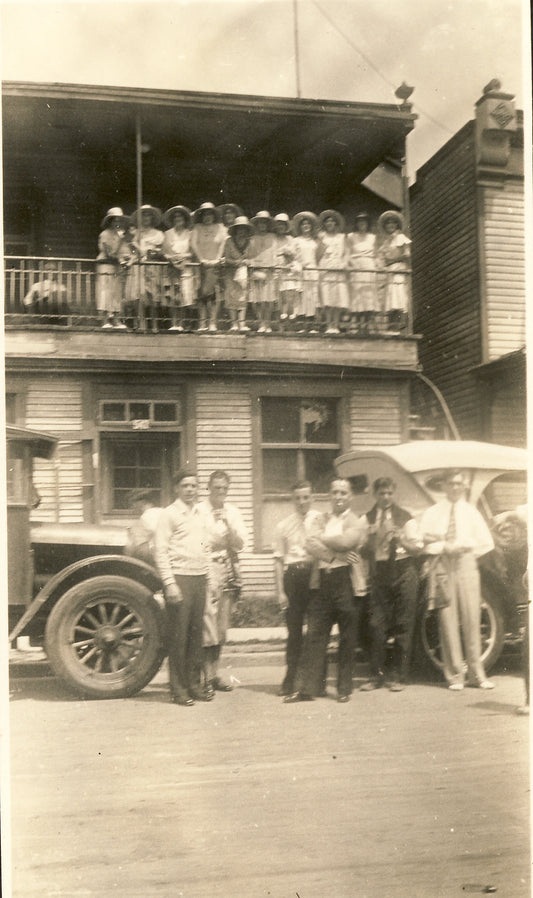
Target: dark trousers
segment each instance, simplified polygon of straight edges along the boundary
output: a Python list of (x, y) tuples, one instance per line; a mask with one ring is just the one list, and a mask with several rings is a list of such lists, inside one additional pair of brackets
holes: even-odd
[(356, 641), (356, 620), (357, 610), (348, 566), (320, 571), (320, 588), (318, 592), (314, 592), (308, 607), (308, 627), (299, 682), (299, 692), (313, 696), (319, 695), (322, 688), (324, 666), (331, 629), (334, 623), (338, 624), (339, 638), (337, 688), (339, 695), (349, 695), (352, 691), (352, 672), (353, 658)]
[(409, 673), (413, 636), (416, 616), (418, 585), (418, 574), (415, 562), (407, 558), (394, 562), (376, 562), (371, 578), (370, 621), (372, 635), (371, 658), (370, 664), (372, 676), (377, 677), (383, 675), (386, 658), (386, 644), (389, 637), (394, 637), (393, 661), (394, 675), (405, 682)]
[(283, 584), (288, 601), (288, 607), (286, 613), (286, 621), (288, 633), (286, 649), (286, 658), (287, 670), (281, 687), (290, 693), (294, 691), (296, 676), (302, 650), (303, 640), (303, 624), (311, 598), (312, 592), (309, 586), (312, 567), (311, 564), (302, 563), (289, 565), (284, 573)]
[(176, 575), (175, 579), (183, 597), (181, 602), (174, 604), (167, 603), (168, 635), (167, 647), (168, 651), (171, 694), (176, 698), (185, 699), (193, 692), (201, 689), (201, 676), (203, 657), (202, 646), (203, 619), (206, 597), (206, 585), (207, 579), (205, 575), (197, 576)]

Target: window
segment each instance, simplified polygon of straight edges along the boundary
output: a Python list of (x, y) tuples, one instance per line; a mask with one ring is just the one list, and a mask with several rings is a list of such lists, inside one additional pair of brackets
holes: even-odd
[(133, 400), (113, 401), (101, 401), (99, 419), (102, 425), (111, 424), (124, 424), (131, 428), (147, 429), (152, 425), (170, 424), (174, 426), (181, 423), (180, 404), (176, 402), (149, 400)]
[(180, 433), (155, 435), (134, 433), (122, 435), (103, 434), (101, 440), (103, 491), (104, 512), (108, 514), (122, 514), (129, 513), (129, 492), (135, 488), (145, 488), (153, 490), (157, 504), (167, 505), (172, 499), (171, 480), (173, 472), (179, 468), (180, 448)]
[(270, 397), (261, 399), (261, 413), (263, 480), (263, 495), (289, 494), (296, 480), (308, 479), (316, 493), (328, 492), (330, 478), (334, 472), (333, 462), (340, 450), (337, 399), (329, 398), (312, 399)]

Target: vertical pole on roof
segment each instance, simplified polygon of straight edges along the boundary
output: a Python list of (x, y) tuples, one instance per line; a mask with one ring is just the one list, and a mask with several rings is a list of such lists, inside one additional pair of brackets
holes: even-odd
[[(136, 197), (137, 209), (140, 209), (142, 202), (142, 145), (141, 122), (140, 112), (137, 110), (136, 117)], [(136, 222), (137, 226), (140, 226), (140, 222)]]
[(300, 72), (299, 51), (298, 17), (298, 13), (297, 0), (293, 0), (293, 13), (294, 35), (295, 61), (296, 83), (296, 89), (297, 97), (301, 98)]

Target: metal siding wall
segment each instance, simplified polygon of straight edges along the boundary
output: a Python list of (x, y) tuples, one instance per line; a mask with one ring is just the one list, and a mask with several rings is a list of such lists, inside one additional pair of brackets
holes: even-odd
[(524, 193), (523, 183), (507, 181), (504, 188), (492, 187), (484, 189), (484, 231), (483, 236), (485, 248), (488, 339), (488, 362), (514, 351), (525, 344), (525, 244)]
[(42, 499), (39, 507), (32, 514), (32, 520), (72, 523), (83, 522), (82, 482), (82, 449), (81, 440), (77, 438), (82, 429), (82, 398), (80, 385), (69, 381), (55, 381), (49, 385), (37, 384), (30, 386), (27, 396), (25, 425), (30, 428), (51, 433), (59, 439), (54, 461), (35, 460), (34, 471), (34, 483)]
[(415, 330), (423, 336), (419, 355), (424, 371), (441, 389), (457, 422), (463, 438), (479, 437), (480, 425), (479, 406), (470, 369), (481, 362), (480, 286), (473, 135), (467, 130), (460, 138), (452, 142), (447, 151), (441, 151), (436, 162), (425, 167), (411, 192), (411, 234), (413, 242), (413, 293), (415, 313)]

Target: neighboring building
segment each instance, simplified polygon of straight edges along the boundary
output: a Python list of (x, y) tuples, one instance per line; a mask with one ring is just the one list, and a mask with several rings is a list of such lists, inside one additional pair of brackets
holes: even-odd
[(417, 172), (416, 182), (410, 190), (411, 234), (413, 241), (413, 298), (415, 329), (424, 335), (419, 349), (424, 373), (441, 389), (463, 438), (485, 440), (522, 447), (526, 443), (525, 335), (526, 315), (523, 125), (522, 113), (515, 108), (512, 95), (502, 92), (498, 81), (490, 82), (476, 106), (476, 115)]
[[(384, 105), (6, 82), (3, 86), (3, 149), (6, 250), (6, 381), (8, 421), (50, 433), (59, 439), (57, 461), (36, 463), (35, 482), (42, 501), (33, 515), (34, 521), (128, 523), (127, 491), (136, 486), (154, 487), (163, 505), (171, 501), (170, 476), (177, 467), (189, 462), (197, 468), (203, 490), (212, 469), (224, 468), (232, 475), (231, 498), (242, 510), (252, 538), (243, 559), (245, 595), (273, 595), (271, 542), (274, 525), (288, 511), (293, 482), (308, 477), (323, 501), (334, 456), (355, 447), (405, 441), (409, 435), (409, 383), (418, 367), (418, 339), (409, 329), (399, 334), (341, 335), (157, 333), (101, 331), (94, 315), (94, 260), (100, 221), (108, 208), (120, 204), (128, 214), (135, 209), (140, 172), (135, 159), (142, 155), (143, 200), (165, 208), (180, 202), (194, 209), (203, 201), (237, 202), (249, 216), (262, 209), (293, 214), (303, 209), (336, 208), (350, 217), (364, 207), (374, 219), (401, 199), (405, 140), (415, 121), (409, 105)], [(22, 297), (40, 274), (46, 257), (55, 259), (59, 277), (68, 290), (72, 316), (34, 318), (24, 312)]]

